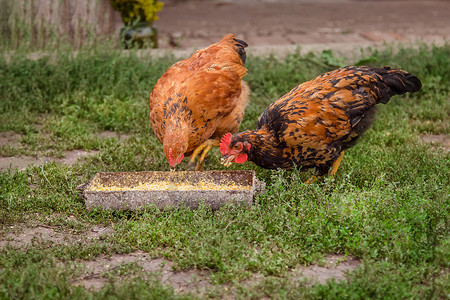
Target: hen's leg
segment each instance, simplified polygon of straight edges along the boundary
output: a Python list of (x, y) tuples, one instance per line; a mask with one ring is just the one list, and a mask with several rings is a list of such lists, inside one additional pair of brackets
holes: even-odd
[(195, 163), (195, 160), (198, 155), (202, 152), (196, 166), (196, 170), (201, 170), (203, 166), (203, 162), (207, 154), (212, 147), (221, 145), (219, 141), (214, 139), (209, 139), (204, 142), (194, 150), (190, 158), (188, 165), (189, 168), (192, 168)]
[[(328, 173), (329, 176), (331, 177), (335, 175), (340, 164), (342, 160), (344, 155), (344, 151), (342, 151), (340, 155), (337, 159), (333, 164), (329, 172)], [(310, 184), (315, 182), (318, 178), (319, 177), (312, 175), (306, 182), (305, 180), (305, 184)]]
[(208, 153), (212, 147), (216, 147), (220, 146), (220, 142), (217, 140), (207, 140), (212, 142), (206, 146), (201, 155), (197, 163), (196, 170), (202, 170), (203, 168), (204, 159), (205, 159)]
[(318, 178), (318, 177), (314, 175), (312, 176), (306, 181), (305, 180), (305, 184), (311, 184), (315, 182)]
[(332, 168), (329, 172), (328, 175), (332, 177), (333, 176), (335, 175), (340, 164), (342, 160), (344, 155), (344, 151), (343, 150), (337, 160), (333, 163)]

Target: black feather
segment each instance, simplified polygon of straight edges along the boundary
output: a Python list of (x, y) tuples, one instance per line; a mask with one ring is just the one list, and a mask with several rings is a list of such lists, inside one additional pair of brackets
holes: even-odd
[(239, 39), (235, 39), (237, 43), (241, 44), (244, 48), (249, 46), (248, 45), (245, 41)]
[(234, 45), (237, 46), (237, 51), (243, 63), (245, 63), (246, 59), (246, 54), (245, 47), (248, 47), (248, 45), (245, 41), (238, 39), (234, 39), (237, 43)]
[(382, 95), (380, 98), (380, 103), (387, 103), (393, 95), (399, 95), (403, 94), (407, 92), (416, 92), (420, 90), (422, 86), (421, 80), (415, 76), (402, 70), (393, 70), (388, 67), (383, 67), (385, 68), (373, 69), (376, 73), (382, 77), (382, 82), (386, 85), (382, 89)]

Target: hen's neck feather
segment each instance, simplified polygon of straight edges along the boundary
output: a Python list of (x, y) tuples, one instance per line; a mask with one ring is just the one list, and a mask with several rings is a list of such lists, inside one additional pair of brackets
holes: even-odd
[(171, 126), (166, 128), (165, 132), (166, 132), (163, 143), (164, 145), (169, 147), (175, 149), (183, 148), (184, 146), (187, 148), (189, 136), (189, 130), (186, 124), (182, 123), (173, 123), (170, 125)]
[(253, 130), (242, 132), (239, 139), (241, 139), (244, 141), (248, 141), (251, 145), (251, 147), (249, 155), (252, 156), (252, 155), (257, 156), (262, 150), (270, 148), (270, 149), (274, 149), (278, 147), (278, 143), (275, 138), (268, 129), (264, 127), (258, 130)]

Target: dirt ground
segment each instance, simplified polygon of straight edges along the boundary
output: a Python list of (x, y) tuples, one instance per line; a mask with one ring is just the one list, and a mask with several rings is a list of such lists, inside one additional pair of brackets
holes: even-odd
[[(84, 271), (71, 283), (93, 290), (100, 290), (108, 281), (107, 273), (130, 264), (136, 264), (140, 269), (148, 274), (152, 274), (164, 284), (173, 286), (176, 293), (185, 292), (192, 292), (203, 294), (209, 290), (216, 288), (229, 288), (225, 286), (217, 287), (211, 283), (211, 273), (206, 270), (194, 270), (174, 271), (174, 263), (166, 259), (160, 258), (152, 258), (148, 253), (141, 251), (136, 251), (128, 254), (114, 254), (110, 256), (101, 255), (94, 260), (76, 262), (77, 266), (82, 267)], [(114, 233), (114, 229), (107, 227), (95, 226), (77, 234), (59, 231), (54, 227), (35, 222), (27, 224), (16, 224), (8, 226), (6, 234), (0, 235), (0, 247), (11, 246), (15, 248), (22, 248), (34, 243), (43, 243), (55, 245), (63, 244), (84, 243), (101, 240)], [(320, 283), (325, 284), (329, 279), (344, 280), (346, 273), (355, 270), (362, 262), (350, 256), (331, 254), (326, 256), (319, 265), (311, 265), (307, 267), (299, 266), (291, 270), (287, 276), (292, 282), (303, 281), (309, 284)], [(252, 286), (259, 284), (263, 279), (262, 275), (256, 274), (250, 279), (242, 284)], [(74, 217), (70, 215), (69, 219)]]
[(226, 34), (231, 32), (249, 44), (248, 53), (259, 53), (265, 49), (283, 49), (298, 45), (326, 45), (331, 48), (340, 44), (350, 45), (357, 47), (383, 42), (413, 42), (419, 40), (430, 42), (441, 42), (450, 38), (450, 1), (422, 0), (394, 0), (388, 1), (374, 0), (219, 0), (168, 0), (159, 14), (159, 20), (154, 23), (159, 31), (161, 48), (201, 48), (217, 41)]

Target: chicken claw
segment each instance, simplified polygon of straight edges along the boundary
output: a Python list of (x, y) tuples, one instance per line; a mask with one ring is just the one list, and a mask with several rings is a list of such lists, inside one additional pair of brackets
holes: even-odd
[(339, 166), (344, 156), (344, 152), (343, 150), (337, 160), (333, 163), (332, 168), (329, 172), (328, 175), (331, 177), (333, 177), (336, 173)]
[[(328, 175), (331, 177), (333, 177), (336, 173), (339, 166), (344, 156), (344, 151), (342, 151), (340, 155), (334, 163), (333, 162), (332, 168), (329, 172)], [(306, 182), (305, 180), (305, 184), (311, 184), (315, 182), (318, 178), (319, 177), (312, 175)]]
[(311, 176), (308, 180), (303, 183), (307, 184), (311, 184), (315, 182), (316, 180), (317, 182), (318, 177), (314, 175), (312, 176)]
[(192, 152), (188, 166), (191, 170), (192, 169), (195, 162), (196, 157), (198, 156), (200, 152), (202, 152), (196, 166), (195, 170), (199, 171), (203, 169), (203, 163), (206, 156), (212, 147), (216, 147), (220, 145), (220, 141), (213, 139), (208, 139), (195, 149), (193, 153)]

